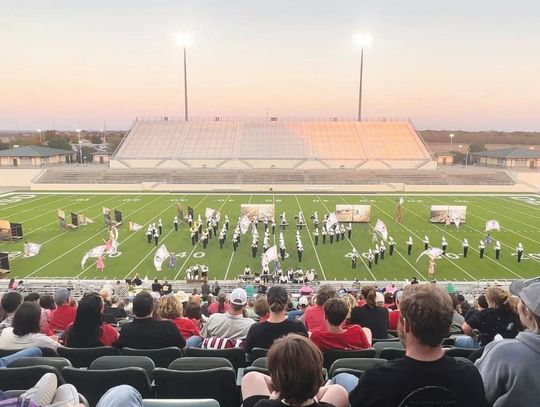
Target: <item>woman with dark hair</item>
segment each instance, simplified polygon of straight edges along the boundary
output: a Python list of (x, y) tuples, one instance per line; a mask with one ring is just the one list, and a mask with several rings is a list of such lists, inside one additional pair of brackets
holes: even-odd
[(351, 312), (350, 324), (356, 324), (370, 329), (372, 333), (372, 337), (376, 339), (384, 339), (388, 337), (388, 317), (389, 313), (387, 308), (376, 306), (376, 291), (374, 287), (370, 286), (362, 287), (362, 296), (365, 298), (366, 304), (360, 307), (353, 308)]
[(268, 291), (266, 296), (270, 310), (269, 318), (265, 321), (251, 326), (244, 343), (244, 350), (249, 353), (254, 347), (269, 349), (275, 340), (289, 333), (296, 333), (307, 336), (307, 331), (304, 325), (299, 321), (289, 320), (287, 317), (286, 307), (289, 300), (286, 289), (282, 286), (277, 285), (271, 287)]
[(119, 334), (112, 326), (103, 322), (103, 315), (104, 305), (102, 297), (96, 294), (88, 294), (80, 300), (76, 313), (75, 320), (66, 330), (65, 339), (66, 346), (77, 348), (89, 348), (113, 345), (118, 339)]
[(208, 306), (208, 311), (209, 315), (216, 313), (221, 313), (223, 314), (227, 312), (230, 306), (228, 302), (227, 301), (226, 293), (224, 292), (220, 292), (217, 298), (217, 302), (214, 302)]
[(339, 385), (331, 384), (324, 385), (324, 379), (322, 367), (323, 363), (322, 353), (306, 337), (290, 334), (276, 341), (268, 353), (268, 368), (270, 376), (257, 372), (249, 372), (243, 378), (241, 388), (244, 407), (280, 407), (291, 406), (345, 407), (349, 405), (348, 395), (345, 389)]
[(335, 298), (337, 295), (335, 290), (332, 285), (328, 284), (324, 284), (319, 287), (316, 297), (316, 304), (307, 308), (304, 314), (304, 323), (308, 331), (313, 332), (317, 330), (326, 330), (326, 325), (323, 306), (326, 301), (331, 298)]
[(185, 307), (184, 316), (192, 320), (195, 324), (198, 330), (201, 331), (206, 321), (206, 319), (201, 310), (201, 305), (193, 301), (189, 301)]
[(0, 338), (0, 349), (23, 349), (33, 347), (57, 348), (59, 344), (55, 337), (48, 337), (40, 332), (41, 308), (34, 302), (24, 302), (17, 310), (14, 315), (13, 320), (12, 327), (7, 327), (3, 329)]

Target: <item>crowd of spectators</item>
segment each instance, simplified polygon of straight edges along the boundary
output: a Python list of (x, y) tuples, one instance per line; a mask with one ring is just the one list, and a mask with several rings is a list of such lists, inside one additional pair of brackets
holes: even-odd
[[(354, 406), (396, 405), (413, 390), (423, 386), (441, 386), (453, 393), (460, 405), (538, 405), (532, 395), (540, 386), (534, 371), (540, 360), (540, 279), (514, 281), (509, 292), (500, 287), (489, 287), (471, 304), (460, 293), (450, 293), (435, 283), (411, 284), (404, 288), (364, 286), (360, 289), (336, 289), (330, 284), (319, 285), (316, 292), (304, 288), (292, 297), (283, 285), (274, 285), (259, 293), (238, 287), (227, 293), (215, 282), (212, 286), (206, 282), (189, 294), (183, 291), (173, 292), (168, 283), (153, 282), (151, 290), (144, 290), (131, 297), (117, 285), (86, 294), (77, 302), (66, 288), (57, 289), (52, 297), (31, 292), (24, 297), (16, 290), (7, 291), (1, 298), (0, 349), (33, 352), (38, 348), (118, 346), (140, 349), (153, 349), (171, 346), (214, 349), (243, 348), (248, 355), (255, 348), (269, 349), (268, 360), (269, 376), (256, 373), (245, 375), (242, 389), (245, 406), (311, 405), (309, 400), (318, 400), (319, 405)], [(371, 348), (374, 341), (400, 338), (405, 348), (405, 357), (366, 370), (361, 376), (337, 375), (331, 384), (322, 382), (322, 352), (333, 350), (351, 351)], [(456, 345), (476, 350), (476, 366), (445, 355), (442, 342), (452, 334)]]

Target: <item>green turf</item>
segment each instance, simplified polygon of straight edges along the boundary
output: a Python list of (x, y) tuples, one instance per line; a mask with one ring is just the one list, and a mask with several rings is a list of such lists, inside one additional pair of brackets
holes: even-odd
[[(234, 279), (248, 263), (255, 272), (261, 269), (261, 258), (251, 258), (250, 236), (246, 234), (237, 252), (233, 254), (230, 230), (224, 250), (220, 250), (217, 238), (212, 239), (205, 251), (201, 244), (192, 247), (188, 227), (182, 223), (179, 232), (175, 233), (172, 224), (178, 200), (185, 208), (191, 206), (204, 217), (205, 207), (218, 209), (233, 221), (238, 217), (241, 203), (276, 203), (276, 215), (285, 211), (290, 224), (294, 223), (294, 214), (302, 210), (309, 225), (301, 231), (305, 251), (301, 267), (316, 269), (321, 279), (334, 280), (401, 280), (414, 277), (427, 280), (427, 258), (416, 260), (423, 247), (421, 240), (428, 234), (432, 246), (439, 246), (443, 235), (447, 238), (449, 257), (437, 260), (436, 279), (455, 280), (500, 279), (537, 276), (540, 262), (540, 197), (518, 195), (405, 195), (403, 225), (393, 223), (396, 195), (330, 195), (190, 194), (168, 193), (160, 194), (122, 193), (97, 194), (91, 193), (35, 193), (19, 192), (0, 196), (0, 219), (23, 223), (25, 240), (44, 244), (38, 256), (27, 258), (20, 256), (24, 242), (0, 242), (0, 251), (11, 252), (11, 276), (18, 278), (28, 277), (103, 278), (122, 279), (135, 273), (151, 278), (182, 279), (187, 266), (203, 263), (208, 265), (211, 278)], [(312, 241), (313, 228), (309, 216), (316, 210), (321, 218), (323, 214), (344, 203), (372, 204), (371, 224), (353, 224), (352, 239), (323, 245), (321, 238), (316, 248)], [(102, 219), (102, 206), (123, 211), (125, 225), (120, 228), (120, 255), (105, 259), (106, 268), (102, 274), (96, 271), (94, 258), (88, 261), (84, 270), (80, 266), (81, 257), (92, 247), (102, 244), (108, 235)], [(352, 270), (350, 260), (347, 256), (353, 244), (361, 254), (371, 247), (372, 227), (378, 218), (384, 221), (396, 243), (395, 255), (387, 258), (369, 270), (364, 257), (359, 261), (357, 269)], [(146, 243), (145, 228), (148, 223), (157, 221), (161, 216), (165, 229), (160, 240), (169, 250), (180, 254), (176, 271), (167, 270), (167, 261), (162, 272), (156, 272), (153, 265), (155, 246)], [(467, 206), (467, 222), (459, 228), (430, 224), (428, 220), (430, 204), (461, 204)], [(492, 238), (502, 243), (502, 259), (496, 262), (493, 246), (488, 246), (483, 261), (478, 258), (478, 243), (485, 235), (485, 222), (491, 219), (499, 220), (502, 232), (492, 232)], [(59, 230), (56, 214), (58, 208), (82, 214), (94, 219), (96, 223), (68, 232)], [(283, 268), (299, 266), (294, 248), (295, 227), (288, 227), (285, 233), (286, 244), (290, 257), (282, 263)], [(520, 264), (513, 254), (518, 241), (523, 243), (526, 255)], [(143, 230), (133, 234), (126, 229), (129, 220), (145, 226)], [(470, 243), (469, 256), (463, 259), (461, 241), (467, 237)], [(412, 256), (407, 256), (405, 241), (412, 235), (414, 243)]]

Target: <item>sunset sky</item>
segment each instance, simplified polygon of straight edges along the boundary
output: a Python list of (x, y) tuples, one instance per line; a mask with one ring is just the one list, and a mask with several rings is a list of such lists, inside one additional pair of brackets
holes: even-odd
[(373, 45), (365, 51), (364, 117), (410, 117), (418, 129), (511, 130), (540, 130), (540, 0), (451, 0), (270, 0), (19, 0), (3, 1), (0, 10), (0, 129), (74, 128), (99, 129), (105, 124), (108, 129), (128, 128), (136, 116), (183, 116), (183, 86), (181, 49), (176, 46), (174, 35), (178, 32), (193, 32), (194, 42), (188, 49), (188, 79), (190, 114), (196, 116), (271, 116), (306, 117), (356, 117), (360, 52), (351, 39), (354, 33), (365, 32), (373, 35)]

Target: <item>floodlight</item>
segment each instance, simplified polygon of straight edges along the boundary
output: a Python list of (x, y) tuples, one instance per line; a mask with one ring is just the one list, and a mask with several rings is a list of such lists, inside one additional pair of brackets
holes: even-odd
[(363, 33), (358, 33), (353, 35), (353, 41), (356, 46), (360, 48), (365, 48), (370, 47), (373, 41), (373, 37), (369, 34)]
[(180, 46), (184, 47), (189, 46), (193, 44), (193, 34), (189, 33), (177, 33), (175, 37), (178, 46)]

